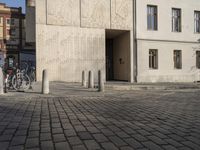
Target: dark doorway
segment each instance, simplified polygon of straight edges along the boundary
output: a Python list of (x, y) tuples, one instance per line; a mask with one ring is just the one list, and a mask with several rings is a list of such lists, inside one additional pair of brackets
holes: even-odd
[(130, 31), (118, 30), (106, 30), (106, 80), (109, 81), (129, 81), (130, 79)]
[(107, 82), (109, 80), (113, 80), (113, 40), (111, 39), (106, 39), (106, 78)]

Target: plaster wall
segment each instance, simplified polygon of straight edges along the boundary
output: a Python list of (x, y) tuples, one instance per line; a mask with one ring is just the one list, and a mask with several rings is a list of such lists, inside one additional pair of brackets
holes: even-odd
[[(191, 43), (171, 42), (149, 41), (142, 40), (138, 40), (138, 79), (137, 77), (138, 82), (192, 82), (200, 80), (200, 70), (196, 68), (196, 51), (200, 49), (200, 44)], [(157, 49), (158, 51), (158, 69), (149, 69), (149, 49)], [(182, 69), (175, 69), (174, 67), (173, 52), (175, 50), (182, 50)]]
[[(137, 28), (137, 39), (141, 39), (162, 40), (176, 41), (193, 42), (197, 42), (198, 39), (200, 39), (200, 35), (194, 33), (194, 12), (195, 10), (200, 11), (200, 1), (198, 0), (159, 0), (161, 1), (155, 0), (136, 0), (136, 10), (137, 18), (136, 22)], [(147, 5), (156, 5), (158, 9), (158, 31), (151, 31), (147, 30)], [(180, 8), (182, 13), (182, 32), (172, 32), (172, 8)]]

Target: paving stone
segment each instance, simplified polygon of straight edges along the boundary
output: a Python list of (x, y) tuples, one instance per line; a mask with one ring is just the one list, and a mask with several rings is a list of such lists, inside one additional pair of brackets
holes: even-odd
[(64, 130), (64, 135), (65, 133), (66, 137), (76, 136), (78, 134), (73, 130)]
[(52, 139), (51, 134), (52, 133), (41, 133), (40, 136), (40, 140), (43, 141), (47, 141)]
[(176, 141), (172, 139), (165, 139), (165, 141), (175, 147), (182, 147), (183, 145), (183, 144)]
[(139, 143), (139, 142), (132, 138), (131, 138), (124, 139), (125, 142), (132, 147), (136, 149), (144, 147), (140, 144), (142, 143)]
[(52, 131), (53, 134), (58, 134), (63, 133), (63, 129), (61, 128), (53, 128)]
[(16, 136), (12, 139), (11, 144), (11, 146), (24, 145), (25, 144), (26, 136)]
[(128, 146), (123, 146), (125, 147), (121, 147), (120, 150), (134, 150), (132, 147)]
[(160, 138), (155, 136), (149, 136), (147, 137), (155, 143), (161, 145), (167, 144), (167, 142), (166, 142)]
[(81, 140), (89, 140), (93, 139), (93, 138), (89, 132), (79, 132), (78, 135), (79, 136)]
[(109, 138), (115, 145), (119, 147), (128, 145), (123, 141), (123, 140), (116, 136), (111, 136), (113, 137), (109, 137)]
[(82, 144), (82, 142), (79, 137), (75, 136), (76, 137), (69, 137), (68, 140), (71, 145), (77, 145)]
[[(200, 145), (195, 144), (190, 141), (184, 141), (186, 142), (182, 142), (185, 146), (189, 147), (195, 150), (200, 150)], [(200, 144), (200, 143), (199, 142), (199, 144)]]
[(24, 150), (24, 146), (11, 146), (13, 147), (9, 147), (9, 150)]
[(13, 135), (0, 135), (0, 142), (10, 141), (11, 140)]
[(56, 134), (52, 136), (54, 137), (53, 138), (54, 142), (62, 142), (66, 141), (66, 139), (64, 135), (65, 134)]
[(114, 144), (110, 142), (105, 142), (107, 143), (101, 143), (102, 147), (106, 150), (119, 150)]
[(174, 148), (176, 147), (169, 145), (167, 145), (162, 147), (166, 150), (177, 150), (177, 148)]
[(54, 150), (53, 142), (51, 141), (42, 141), (41, 144), (41, 149), (44, 150)]
[(84, 140), (84, 142), (88, 150), (91, 150), (100, 149), (100, 147), (98, 143), (94, 140)]
[(7, 150), (8, 146), (9, 146), (9, 142), (0, 142), (0, 146), (1, 150)]
[(72, 149), (75, 150), (87, 150), (85, 146), (83, 145), (75, 145), (77, 146), (73, 146)]
[(62, 142), (60, 143), (55, 143), (55, 146), (56, 150), (70, 150), (71, 149), (68, 142)]
[(28, 148), (32, 148), (39, 147), (39, 139), (37, 138), (28, 138), (26, 141), (25, 147)]
[(97, 142), (104, 142), (108, 141), (108, 138), (102, 134), (93, 134), (93, 135)]
[(158, 145), (150, 141), (146, 141), (148, 142), (142, 142), (143, 145), (150, 150), (162, 150), (162, 148)]

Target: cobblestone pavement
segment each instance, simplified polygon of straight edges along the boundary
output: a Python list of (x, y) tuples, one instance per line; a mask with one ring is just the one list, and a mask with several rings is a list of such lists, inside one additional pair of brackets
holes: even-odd
[(70, 149), (77, 150), (91, 150), (95, 149), (116, 150), (118, 149), (123, 150), (135, 149), (142, 150), (149, 149), (156, 150), (161, 149), (172, 150), (176, 149), (181, 150), (190, 150), (188, 149), (200, 150), (200, 91), (184, 90), (186, 91), (140, 91), (118, 92), (110, 92), (99, 96), (79, 95), (56, 97), (21, 97), (23, 96), (0, 97), (0, 150), (8, 149), (11, 150), (19, 150), (23, 149), (38, 150), (36, 149), (49, 150), (53, 149), (60, 150), (66, 150)]

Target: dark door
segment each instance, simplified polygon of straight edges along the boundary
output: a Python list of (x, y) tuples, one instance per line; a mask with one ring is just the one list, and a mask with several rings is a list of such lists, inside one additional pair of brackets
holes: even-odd
[(111, 39), (107, 39), (106, 42), (106, 79), (107, 81), (112, 80), (113, 80), (113, 40)]

